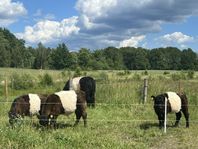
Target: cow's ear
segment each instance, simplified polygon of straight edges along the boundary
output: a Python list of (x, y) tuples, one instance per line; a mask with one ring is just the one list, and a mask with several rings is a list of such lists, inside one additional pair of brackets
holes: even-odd
[(164, 93), (164, 97), (168, 98), (168, 94), (166, 93)]
[(155, 98), (156, 97), (152, 95), (151, 97), (154, 101)]

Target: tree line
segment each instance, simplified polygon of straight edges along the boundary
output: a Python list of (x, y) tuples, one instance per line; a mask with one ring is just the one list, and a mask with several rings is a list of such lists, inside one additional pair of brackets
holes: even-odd
[(123, 69), (132, 70), (192, 70), (198, 70), (198, 54), (191, 49), (190, 48), (181, 50), (175, 47), (171, 47), (150, 49), (130, 47), (125, 47), (119, 48), (113, 47), (109, 47), (102, 49), (90, 50), (82, 47), (79, 51), (75, 51), (71, 52), (64, 43), (60, 44), (54, 48), (45, 47), (41, 42), (35, 48), (31, 47), (26, 47), (24, 40), (17, 39), (10, 31), (4, 28), (0, 28), (0, 67), (30, 68), (37, 69), (68, 69), (72, 70), (78, 68), (85, 70), (119, 70)]

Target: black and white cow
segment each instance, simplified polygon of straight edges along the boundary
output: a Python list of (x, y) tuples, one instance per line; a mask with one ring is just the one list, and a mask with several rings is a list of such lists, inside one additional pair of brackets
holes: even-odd
[(96, 85), (95, 81), (92, 77), (86, 76), (88, 77), (76, 77), (67, 81), (63, 89), (64, 90), (74, 90), (76, 91), (81, 90), (85, 92), (86, 96), (86, 100), (89, 107), (91, 107), (89, 106), (95, 107), (95, 95)]
[(165, 111), (165, 99), (167, 99), (167, 113), (173, 112), (176, 113), (176, 117), (175, 126), (178, 126), (180, 119), (182, 115), (181, 113), (182, 111), (184, 115), (186, 120), (186, 127), (189, 127), (189, 120), (188, 103), (187, 96), (184, 94), (178, 94), (174, 92), (166, 92), (166, 93), (155, 96), (150, 96), (153, 98), (154, 102), (154, 109), (156, 114), (157, 114), (159, 122), (159, 126), (161, 129), (164, 125)]
[(37, 115), (37, 117), (40, 113), (40, 111), (42, 108), (43, 102), (44, 104), (47, 98), (47, 95), (35, 94), (30, 94), (32, 93), (24, 95), (18, 97), (13, 101), (9, 112), (8, 111), (9, 121), (10, 124), (15, 124), (13, 123), (18, 121), (17, 120), (24, 117), (25, 116), (30, 116)]
[(55, 127), (56, 125), (56, 121), (57, 117), (61, 114), (69, 115), (74, 112), (75, 112), (76, 116), (76, 120), (75, 125), (77, 125), (78, 124), (81, 117), (83, 118), (84, 122), (84, 124), (85, 128), (87, 124), (86, 119), (87, 119), (86, 106), (86, 100), (85, 93), (82, 91), (77, 91), (77, 93), (73, 90), (69, 90), (71, 91), (63, 91), (57, 92), (53, 94), (49, 95), (41, 111), (41, 113), (39, 123), (44, 126), (51, 126)]

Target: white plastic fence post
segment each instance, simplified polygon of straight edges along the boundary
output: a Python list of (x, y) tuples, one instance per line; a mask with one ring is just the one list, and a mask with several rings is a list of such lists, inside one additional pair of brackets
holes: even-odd
[(143, 95), (143, 103), (146, 103), (147, 99), (147, 95), (148, 83), (148, 79), (146, 78), (145, 77), (144, 82)]
[(165, 111), (164, 124), (164, 133), (166, 133), (166, 129), (167, 117), (167, 98), (165, 98)]

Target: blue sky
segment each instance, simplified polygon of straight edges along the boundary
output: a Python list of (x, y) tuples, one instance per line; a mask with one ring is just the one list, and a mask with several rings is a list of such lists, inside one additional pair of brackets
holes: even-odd
[(6, 27), (19, 38), (24, 39), (27, 46), (36, 46), (40, 41), (47, 47), (55, 47), (60, 43), (64, 42), (70, 50), (78, 50), (81, 48), (98, 49), (110, 46), (119, 47), (131, 46), (136, 47), (155, 48), (160, 47), (175, 46), (181, 49), (190, 48), (198, 52), (198, 31), (195, 26), (198, 26), (198, 0), (116, 0), (46, 0), (0, 0), (0, 27)]

